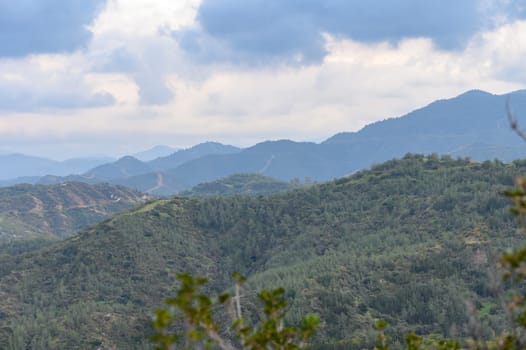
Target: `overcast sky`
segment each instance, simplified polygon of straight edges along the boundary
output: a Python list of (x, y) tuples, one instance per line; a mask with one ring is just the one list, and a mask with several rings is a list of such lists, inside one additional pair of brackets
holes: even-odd
[(401, 115), (441, 98), (449, 98), (471, 89), (481, 89), (498, 94), (526, 88), (526, 10), (524, 1), (502, 0), (98, 0), (0, 0), (0, 152), (17, 152), (61, 158), (99, 154), (122, 155), (160, 144), (183, 147), (210, 140), (246, 147), (263, 140), (287, 138), (300, 141), (320, 141), (339, 131), (356, 131), (370, 122)]

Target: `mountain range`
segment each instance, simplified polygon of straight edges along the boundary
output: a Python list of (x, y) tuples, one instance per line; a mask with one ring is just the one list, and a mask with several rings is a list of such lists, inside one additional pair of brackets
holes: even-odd
[(9, 182), (5, 180), (12, 180), (17, 178), (24, 177), (21, 181), (27, 180), (49, 174), (53, 174), (58, 176), (62, 176), (74, 173), (82, 173), (96, 166), (113, 161), (114, 159), (107, 157), (75, 158), (62, 161), (57, 161), (45, 158), (13, 153), (0, 154), (0, 184), (7, 185), (14, 184), (13, 180)]
[[(157, 158), (147, 162), (143, 162), (131, 156), (125, 156), (113, 162), (100, 165), (80, 175), (56, 176), (49, 175), (41, 177), (37, 181), (38, 184), (54, 184), (74, 181), (79, 182), (93, 183), (106, 182), (125, 186), (145, 192), (150, 192), (157, 193), (156, 189), (161, 188), (166, 192), (175, 193), (181, 189), (181, 184), (177, 180), (172, 178), (169, 173), (164, 173), (170, 166), (177, 166), (186, 162), (211, 154), (216, 154), (220, 155), (240, 152), (239, 148), (214, 142), (206, 142), (187, 149), (177, 151), (167, 156)], [(174, 190), (170, 186), (175, 186)]]
[(159, 195), (171, 195), (191, 188), (199, 183), (213, 181), (230, 175), (242, 173), (257, 173), (287, 182), (296, 179), (309, 179), (313, 181), (325, 181), (348, 175), (377, 163), (401, 157), (407, 153), (438, 154), (450, 155), (454, 157), (469, 157), (476, 160), (497, 159), (508, 161), (523, 157), (525, 149), (523, 143), (510, 128), (506, 112), (507, 100), (519, 120), (521, 115), (526, 115), (526, 89), (503, 95), (495, 95), (479, 90), (472, 90), (453, 98), (437, 101), (401, 117), (388, 119), (371, 124), (356, 132), (339, 133), (320, 143), (296, 142), (288, 140), (268, 141), (243, 149), (211, 142), (198, 145), (189, 149), (177, 151), (171, 155), (144, 162), (130, 156), (94, 168), (80, 175), (63, 176), (48, 176), (28, 179), (44, 185), (69, 181), (81, 181), (89, 183), (108, 182)]
[(160, 157), (164, 157), (169, 155), (181, 149), (179, 148), (163, 145), (157, 145), (149, 149), (133, 154), (132, 156), (142, 161), (149, 161)]

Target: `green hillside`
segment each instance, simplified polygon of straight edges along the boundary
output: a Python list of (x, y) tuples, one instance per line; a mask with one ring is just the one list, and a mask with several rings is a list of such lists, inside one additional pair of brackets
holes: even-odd
[(266, 195), (289, 190), (293, 188), (292, 184), (281, 181), (259, 174), (236, 174), (215, 181), (203, 183), (195, 186), (190, 190), (182, 192), (180, 195), (184, 196), (197, 197), (226, 196), (239, 195)]
[[(400, 345), (402, 334), (413, 331), (423, 334), (466, 336), (472, 334), (469, 318), (479, 319), (481, 336), (490, 336), (507, 325), (499, 300), (499, 277), (491, 274), (500, 251), (524, 243), (516, 232), (515, 219), (509, 214), (508, 201), (500, 193), (511, 186), (513, 177), (526, 172), (526, 161), (507, 164), (408, 155), (401, 160), (387, 162), (349, 177), (304, 189), (263, 197), (238, 197), (194, 199), (176, 198), (152, 202), (132, 211), (122, 213), (74, 237), (25, 255), (0, 258), (0, 341), (0, 348), (15, 349), (35, 348), (50, 349), (148, 349), (149, 320), (154, 308), (174, 291), (174, 273), (181, 272), (209, 276), (212, 294), (231, 287), (231, 272), (238, 271), (248, 277), (243, 304), (248, 314), (255, 309), (255, 290), (284, 286), (290, 303), (287, 319), (293, 323), (307, 312), (319, 312), (322, 324), (316, 339), (315, 349), (334, 349), (371, 348), (375, 339), (371, 326), (376, 318), (386, 319), (392, 326), (389, 335)], [(465, 301), (470, 301), (475, 311), (468, 315)]]
[(141, 193), (124, 188), (102, 184), (90, 185), (82, 183), (66, 183), (59, 185), (50, 186), (36, 185), (19, 185), (0, 188), (0, 244), (16, 241), (37, 239), (44, 240), (68, 237), (80, 229), (99, 222), (110, 215), (146, 201), (149, 197), (144, 197)]

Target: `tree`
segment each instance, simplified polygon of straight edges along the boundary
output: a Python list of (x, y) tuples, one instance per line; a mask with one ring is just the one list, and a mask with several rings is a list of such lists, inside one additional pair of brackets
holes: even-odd
[[(280, 288), (272, 290), (263, 290), (258, 296), (263, 305), (262, 310), (263, 316), (257, 326), (250, 326), (242, 316), (241, 299), (240, 291), (244, 278), (238, 274), (233, 274), (236, 280), (235, 295), (223, 294), (214, 299), (199, 291), (208, 280), (200, 277), (193, 277), (187, 274), (178, 274), (177, 278), (181, 285), (174, 298), (167, 299), (165, 303), (168, 307), (158, 309), (155, 314), (154, 321), (156, 333), (152, 338), (158, 350), (169, 350), (182, 347), (184, 349), (210, 349), (215, 346), (225, 350), (245, 349), (250, 350), (261, 350), (265, 349), (282, 350), (293, 350), (305, 348), (319, 324), (318, 315), (311, 314), (304, 317), (299, 327), (284, 324), (283, 320), (287, 303), (284, 298), (284, 290)], [(238, 341), (237, 348), (234, 344), (235, 339), (229, 339), (219, 334), (219, 325), (212, 315), (213, 308), (218, 305), (223, 305), (230, 300), (235, 307), (235, 319), (232, 326)]]

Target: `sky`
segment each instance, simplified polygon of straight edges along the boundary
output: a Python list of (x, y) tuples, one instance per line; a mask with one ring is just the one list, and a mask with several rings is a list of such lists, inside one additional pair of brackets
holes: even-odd
[(265, 140), (286, 139), (319, 142), (338, 132), (355, 131), (372, 122), (402, 115), (438, 99), (453, 97), (473, 88), (499, 94), (526, 88), (526, 0), (516, 0), (137, 0), (0, 0), (0, 153), (17, 152), (60, 159), (81, 156), (131, 154), (158, 144), (186, 147), (205, 141), (215, 141), (245, 147)]

